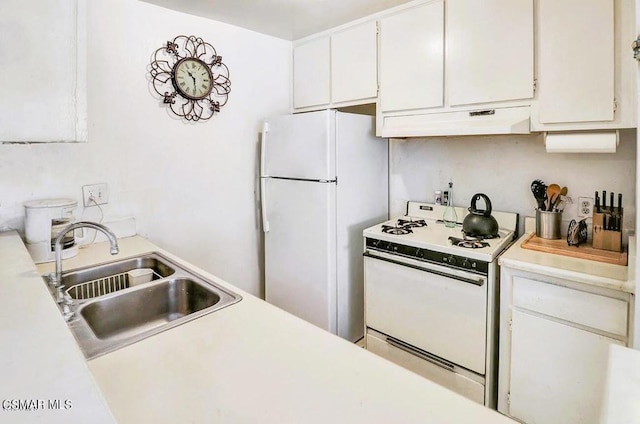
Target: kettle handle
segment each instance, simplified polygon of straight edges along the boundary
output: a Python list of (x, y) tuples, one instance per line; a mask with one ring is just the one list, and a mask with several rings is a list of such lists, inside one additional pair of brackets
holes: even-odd
[(481, 214), (484, 216), (490, 216), (492, 211), (492, 207), (491, 202), (489, 198), (486, 194), (482, 193), (477, 193), (472, 197), (471, 206), (471, 211), (482, 212), (477, 209), (476, 205), (476, 201), (481, 198), (483, 199), (486, 205), (486, 210)]

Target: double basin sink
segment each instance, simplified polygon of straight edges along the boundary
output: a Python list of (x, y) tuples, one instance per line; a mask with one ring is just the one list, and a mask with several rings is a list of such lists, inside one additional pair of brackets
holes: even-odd
[[(241, 296), (185, 268), (157, 252), (141, 255), (105, 264), (67, 271), (63, 273), (62, 280), (71, 317), (67, 322), (86, 358), (91, 359), (131, 344), (207, 314), (214, 312), (241, 300)], [(136, 270), (144, 270), (151, 280), (134, 286), (131, 285)], [(50, 287), (51, 294), (56, 298), (56, 290)]]

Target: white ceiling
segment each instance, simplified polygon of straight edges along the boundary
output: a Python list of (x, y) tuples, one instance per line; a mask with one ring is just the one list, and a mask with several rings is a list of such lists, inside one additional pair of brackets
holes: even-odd
[(407, 2), (412, 0), (143, 0), (143, 1), (178, 11), (212, 19), (288, 40), (295, 40), (351, 21)]

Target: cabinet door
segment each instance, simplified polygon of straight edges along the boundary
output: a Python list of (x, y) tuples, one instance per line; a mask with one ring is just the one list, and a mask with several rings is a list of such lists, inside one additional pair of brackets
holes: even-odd
[(361, 100), (377, 97), (377, 22), (372, 21), (338, 33), (331, 36), (331, 103)]
[(533, 46), (533, 0), (448, 0), (446, 11), (446, 72), (447, 102), (450, 106), (533, 98), (534, 69), (533, 64), (534, 51)]
[(86, 77), (86, 13), (84, 0), (22, 0), (0, 2), (0, 37), (1, 42), (0, 65), (2, 76), (0, 88), (0, 141), (41, 142), (64, 142), (87, 141)]
[(443, 1), (436, 1), (384, 18), (380, 22), (380, 102), (382, 111), (388, 111), (438, 107), (443, 105), (444, 28), (444, 10)]
[(510, 389), (509, 415), (528, 423), (586, 424), (599, 422), (602, 397), (605, 388), (608, 351), (610, 344), (624, 345), (620, 341), (612, 339), (558, 322), (516, 310), (514, 310), (512, 317)]
[(614, 119), (614, 2), (610, 0), (591, 0), (586, 2), (581, 0), (539, 0), (537, 14), (537, 36), (538, 96), (539, 122), (544, 123), (610, 121)]
[(293, 72), (294, 107), (298, 108), (328, 104), (330, 93), (330, 41), (329, 37), (325, 37), (295, 46), (293, 54)]

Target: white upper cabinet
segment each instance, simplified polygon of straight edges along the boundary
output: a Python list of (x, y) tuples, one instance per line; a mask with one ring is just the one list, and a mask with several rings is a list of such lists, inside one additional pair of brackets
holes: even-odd
[(636, 126), (635, 78), (634, 71), (636, 67), (629, 46), (635, 35), (634, 0), (590, 0), (586, 2), (579, 0), (538, 0), (536, 14), (537, 97), (532, 110), (532, 130), (564, 130), (626, 128)]
[(425, 136), (529, 133), (529, 109), (534, 93), (534, 67), (533, 0), (448, 0), (442, 1), (419, 2), (417, 6), (380, 19), (380, 56), (379, 60), (380, 82), (379, 107), (377, 113), (377, 135), (385, 137), (416, 137)]
[(442, 107), (443, 103), (444, 33), (444, 1), (437, 1), (403, 11), (380, 20), (380, 106), (382, 111), (388, 111)]
[(86, 13), (84, 0), (3, 0), (0, 4), (0, 37), (2, 41), (0, 61), (3, 76), (0, 86), (0, 142), (66, 142), (87, 141), (86, 70)]
[(539, 0), (537, 41), (539, 45), (538, 54), (540, 92), (538, 100), (540, 109), (539, 122), (546, 123), (596, 121), (611, 121), (614, 117), (614, 4), (612, 0), (591, 0), (587, 2), (580, 0)]
[(331, 102), (336, 103), (357, 101), (367, 99), (375, 100), (377, 93), (377, 24), (374, 20), (342, 31), (331, 36)]
[(385, 137), (496, 134), (525, 134), (534, 131), (562, 131), (636, 128), (636, 65), (629, 46), (635, 38), (635, 0), (416, 0), (307, 38), (294, 42), (294, 110), (299, 111), (377, 103), (377, 135)]
[(451, 106), (466, 105), (524, 99), (531, 99), (533, 95), (534, 74), (533, 19), (533, 0), (446, 0), (446, 71), (447, 103)]
[(299, 108), (329, 104), (330, 98), (330, 41), (329, 37), (324, 37), (319, 39), (314, 40), (295, 46), (293, 53), (293, 64), (294, 68), (293, 73), (294, 107)]
[(319, 38), (305, 39), (294, 43), (293, 74), (294, 108), (298, 110), (310, 110), (375, 102), (377, 95), (377, 22), (373, 20), (354, 26), (350, 26)]

